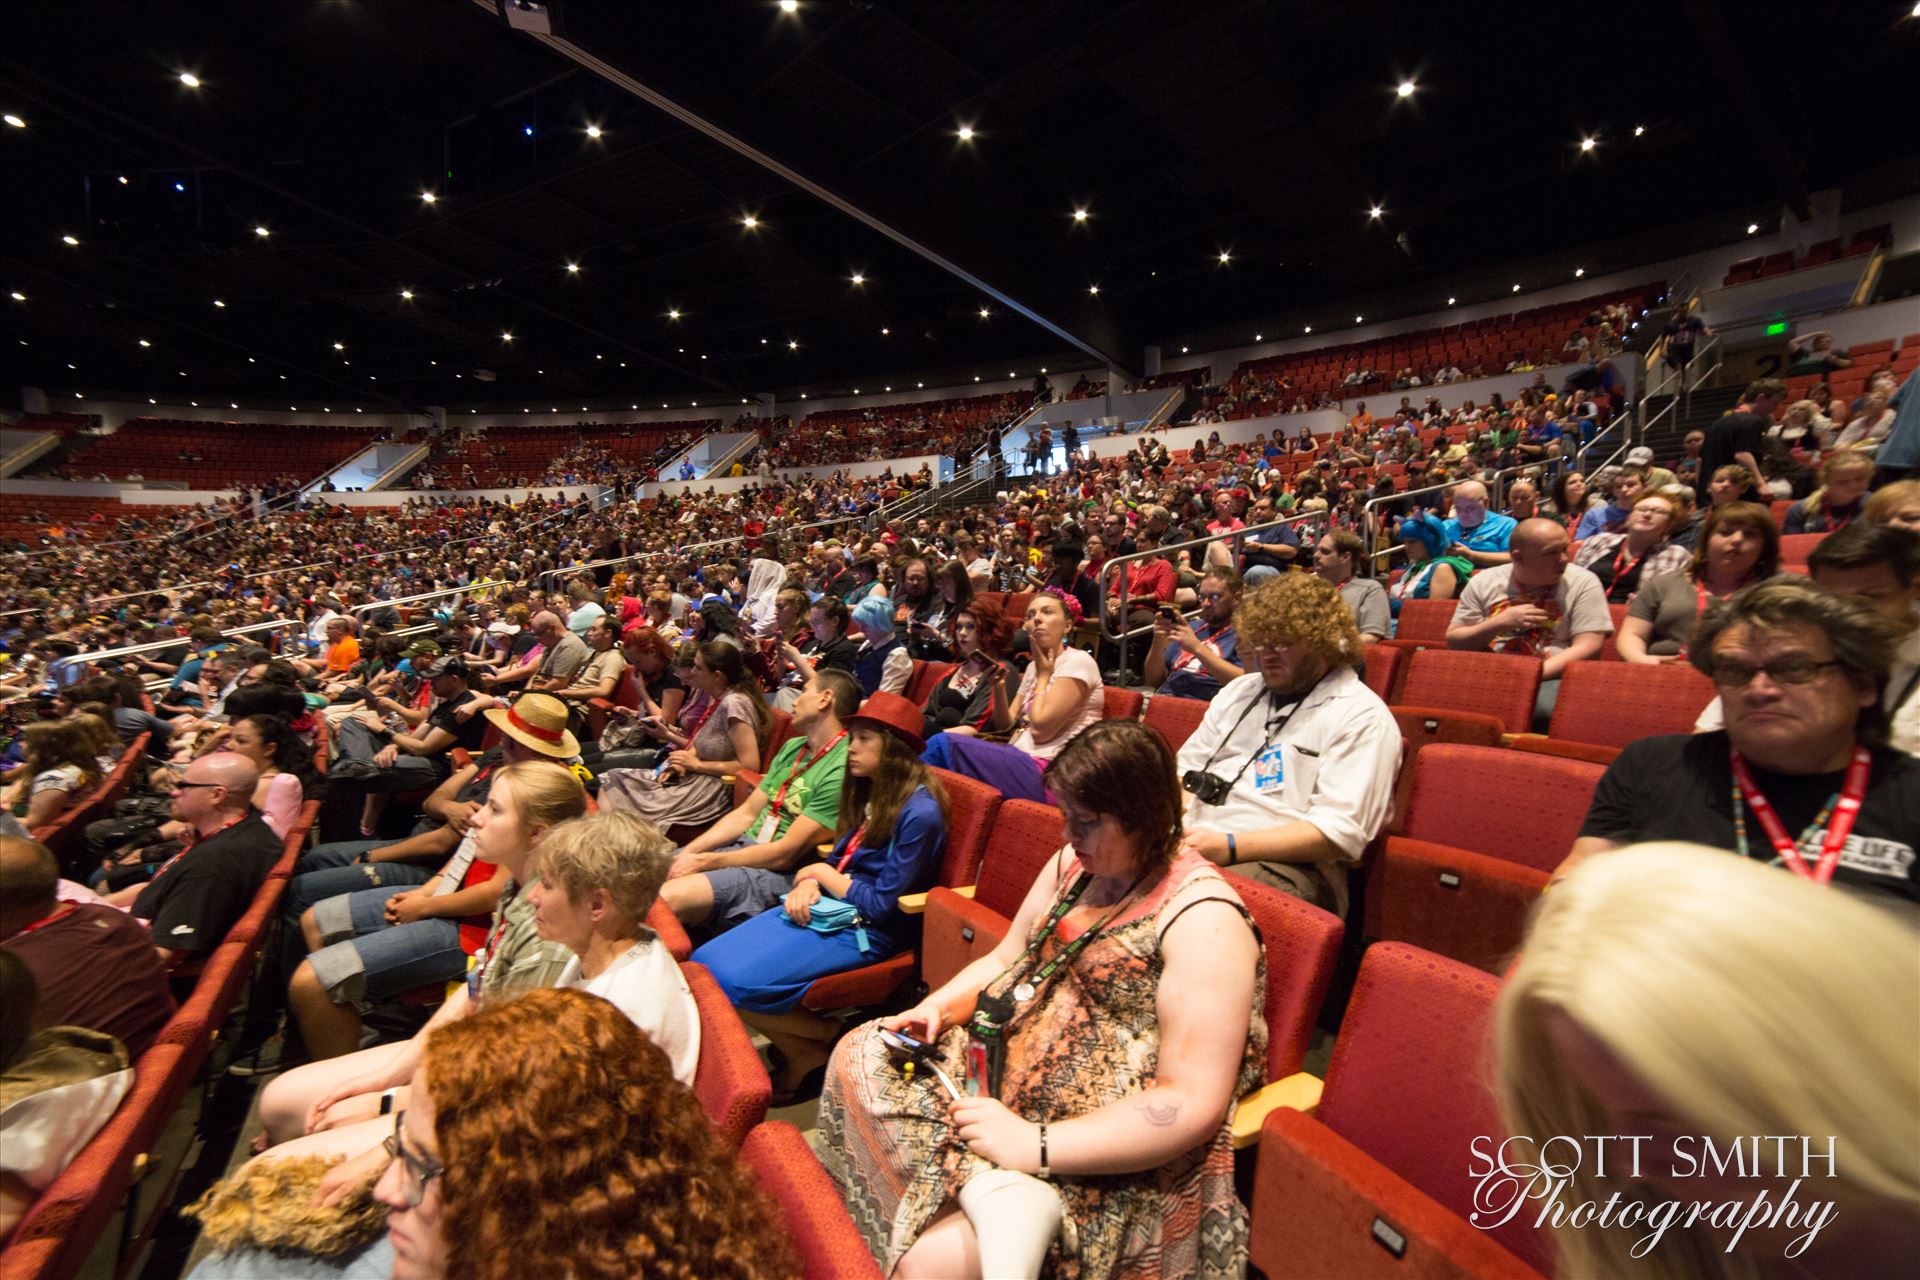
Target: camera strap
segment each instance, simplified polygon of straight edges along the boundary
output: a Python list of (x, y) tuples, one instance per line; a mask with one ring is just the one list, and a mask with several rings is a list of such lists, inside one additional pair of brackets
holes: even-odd
[[(1283, 705), (1278, 704), (1276, 695), (1269, 691), (1266, 700), (1271, 710), (1263, 741), (1260, 746), (1250, 753), (1228, 783), (1229, 790), (1238, 783), (1255, 761), (1265, 754), (1318, 683)], [(1260, 705), (1261, 699), (1251, 700), (1203, 767), (1201, 772), (1210, 772), (1215, 760), (1252, 711)]]

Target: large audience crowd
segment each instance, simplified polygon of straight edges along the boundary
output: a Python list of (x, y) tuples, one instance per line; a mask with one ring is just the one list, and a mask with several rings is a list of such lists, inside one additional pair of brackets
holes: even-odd
[[(1403, 730), (1364, 669), (1410, 600), (1456, 601), (1445, 646), (1540, 658), (1539, 729), (1574, 663), (1691, 664), (1718, 692), (1696, 733), (1638, 740), (1609, 765), (1499, 1002), (1496, 1093), (1513, 1132), (1826, 1133), (1871, 1154), (1920, 1128), (1913, 1078), (1920, 873), (1920, 485), (1874, 452), (1920, 431), (1920, 375), (1808, 413), (1767, 379), (1672, 458), (1642, 448), (1595, 476), (1575, 465), (1617, 406), (1599, 375), (1478, 405), (1409, 392), (1321, 438), (1278, 434), (1175, 451), (1151, 435), (1106, 464), (1082, 453), (970, 506), (895, 519), (890, 478), (806, 480), (660, 498), (252, 511), (13, 551), (0, 601), (8, 798), (22, 829), (0, 839), (0, 1055), (111, 1081), (171, 1010), (170, 981), (223, 939), (278, 856), (291, 811), (320, 799), (318, 841), (299, 858), (263, 983), (275, 1006), (235, 1069), (265, 1077), (257, 1153), (199, 1206), (212, 1252), (196, 1275), (793, 1275), (759, 1193), (688, 1095), (703, 1052), (700, 1011), (658, 928), (671, 916), (767, 1053), (778, 1102), (819, 1097), (819, 1154), (882, 1270), (908, 1276), (1231, 1276), (1245, 1268), (1249, 1217), (1235, 1189), (1232, 1108), (1266, 1077), (1269, 963), (1242, 897), (1276, 890), (1348, 922), (1366, 853), (1392, 820)], [(1039, 869), (1003, 939), (933, 990), (852, 1014), (808, 1005), (813, 984), (903, 952), (971, 793), (1056, 807), (1067, 843)], [(1845, 1183), (1854, 1213), (1797, 1260), (1810, 1274), (1883, 1273), (1914, 1252), (1920, 1192), (1909, 1149)], [(58, 856), (33, 841), (140, 743), (135, 794)], [(1205, 704), (1184, 744), (1108, 711), (1110, 686)], [(1788, 1082), (1819, 1056), (1807, 1043), (1843, 1045), (1863, 1105), (1827, 1104)], [(2, 1231), (58, 1170), (58, 1155), (5, 1151)], [(1675, 1275), (1724, 1245), (1754, 1267), (1771, 1236), (1733, 1245), (1698, 1223), (1661, 1245)], [(126, 1088), (68, 1094), (69, 1132), (97, 1130)], [(566, 483), (632, 478), (586, 449), (554, 464)], [(1577, 1230), (1558, 1236), (1575, 1274), (1622, 1274)], [(1594, 956), (1621, 952), (1633, 1011), (1594, 987)], [(1785, 974), (1766, 990), (1805, 1025), (1725, 993)], [(912, 429), (943, 452), (972, 438), (934, 418)], [(424, 1022), (395, 1019), (427, 989), (451, 990)], [(841, 439), (770, 441), (769, 460)], [(1790, 564), (1781, 538), (1826, 535)], [(1790, 935), (1802, 964), (1761, 954)]]

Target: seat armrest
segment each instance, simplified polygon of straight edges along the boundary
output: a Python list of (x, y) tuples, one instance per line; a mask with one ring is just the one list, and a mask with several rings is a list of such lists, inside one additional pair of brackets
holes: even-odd
[[(926, 908), (928, 891), (898, 896), (896, 901), (898, 909), (904, 914), (913, 915), (923, 914)], [(970, 899), (974, 896), (977, 885), (949, 888), (949, 892)]]
[(1261, 1130), (1268, 1115), (1276, 1109), (1287, 1108), (1311, 1114), (1318, 1105), (1324, 1086), (1322, 1079), (1303, 1070), (1269, 1083), (1239, 1101), (1232, 1127), (1232, 1145), (1237, 1150), (1259, 1142)]

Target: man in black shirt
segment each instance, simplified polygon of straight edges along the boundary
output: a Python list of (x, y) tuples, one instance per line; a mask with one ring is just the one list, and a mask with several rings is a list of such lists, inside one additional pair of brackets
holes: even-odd
[(1920, 762), (1886, 746), (1887, 722), (1880, 700), (1897, 636), (1895, 626), (1856, 598), (1830, 594), (1797, 577), (1782, 576), (1746, 589), (1702, 617), (1695, 630), (1690, 658), (1720, 689), (1726, 724), (1724, 731), (1645, 738), (1629, 745), (1606, 771), (1570, 856), (1555, 875), (1563, 875), (1582, 858), (1638, 841), (1682, 840), (1723, 848), (1920, 913)]
[[(484, 719), (471, 713), (463, 719), (458, 713), (476, 698), (469, 687), (471, 676), (463, 659), (448, 654), (433, 661), (423, 672), (435, 701), (417, 734), (397, 731), (380, 723), (370, 712), (361, 712), (340, 722), (338, 759), (333, 770), (337, 778), (358, 783), (371, 792), (387, 794), (437, 786), (451, 770), (450, 750), (459, 747), (478, 754), (487, 729)], [(387, 738), (385, 745), (374, 746), (379, 737)]]
[(147, 921), (162, 963), (171, 970), (187, 957), (212, 952), (245, 913), (262, 883), (281, 855), (284, 844), (251, 805), (259, 774), (249, 760), (235, 753), (221, 751), (191, 762), (172, 799), (173, 815), (190, 829), (185, 848), (143, 885), (131, 886), (108, 900), (118, 906), (123, 895), (131, 895), (130, 915)]
[(1774, 411), (1786, 394), (1785, 384), (1777, 379), (1760, 379), (1749, 384), (1739, 404), (1708, 427), (1700, 455), (1698, 488), (1705, 500), (1705, 487), (1720, 467), (1736, 463), (1744, 467), (1757, 479), (1761, 477), (1760, 459), (1765, 455), (1765, 435), (1772, 426)]

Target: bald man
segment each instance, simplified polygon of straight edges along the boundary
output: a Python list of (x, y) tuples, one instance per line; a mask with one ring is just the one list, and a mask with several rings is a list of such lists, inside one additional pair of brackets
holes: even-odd
[(1510, 564), (1510, 541), (1517, 524), (1513, 518), (1488, 510), (1489, 495), (1485, 485), (1476, 479), (1457, 484), (1450, 493), (1454, 515), (1443, 523), (1443, 532), (1450, 543), (1449, 554), (1467, 559), (1479, 570)]
[(137, 919), (148, 921), (153, 941), (164, 965), (170, 969), (189, 957), (213, 951), (250, 906), (259, 887), (282, 853), (282, 842), (250, 803), (259, 775), (250, 761), (236, 753), (220, 752), (193, 761), (175, 788), (172, 814), (190, 829), (184, 848), (145, 884), (130, 886), (108, 900), (119, 906), (131, 895), (129, 911)]
[(1473, 575), (1462, 595), (1446, 636), (1450, 648), (1532, 655), (1543, 659), (1541, 688), (1534, 712), (1534, 730), (1544, 731), (1557, 698), (1558, 679), (1571, 662), (1598, 657), (1606, 637), (1614, 631), (1604, 588), (1594, 573), (1569, 563), (1570, 536), (1556, 521), (1536, 517), (1517, 524), (1510, 540), (1511, 562)]
[(28, 839), (0, 835), (0, 948), (24, 962), (38, 985), (35, 1026), (78, 1026), (117, 1037), (135, 1059), (147, 1050), (176, 1008), (166, 976), (146, 929), (124, 912), (105, 905), (59, 901), (57, 859), (45, 846)]
[(529, 628), (546, 650), (538, 671), (528, 685), (529, 691), (549, 691), (570, 686), (593, 655), (586, 643), (567, 629), (556, 613), (543, 611), (533, 615), (529, 621)]

